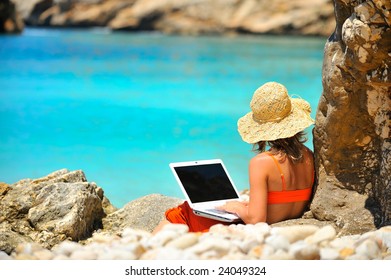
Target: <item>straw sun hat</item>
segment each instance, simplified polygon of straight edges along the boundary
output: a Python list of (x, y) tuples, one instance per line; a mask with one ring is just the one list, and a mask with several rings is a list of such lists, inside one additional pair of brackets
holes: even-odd
[(262, 141), (272, 141), (277, 139), (288, 138), (293, 136), (313, 124), (314, 120), (310, 116), (311, 108), (308, 102), (300, 98), (292, 98), (288, 96), (287, 89), (281, 84), (274, 82), (267, 82), (256, 90), (250, 103), (251, 111), (247, 114), (238, 120), (238, 130), (244, 142), (253, 144)]

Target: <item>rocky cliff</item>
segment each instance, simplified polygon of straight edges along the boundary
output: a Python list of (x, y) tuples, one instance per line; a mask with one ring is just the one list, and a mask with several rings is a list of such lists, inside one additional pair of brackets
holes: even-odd
[(336, 29), (325, 45), (323, 71), (323, 91), (317, 110), (314, 134), (314, 144), (319, 183), (311, 209), (317, 219), (333, 221), (340, 227), (348, 231), (353, 228), (363, 231), (391, 224), (391, 151), (390, 128), (391, 100), (391, 2), (387, 0), (354, 1), (350, 0), (334, 0), (337, 23)]
[(90, 27), (94, 26), (107, 27), (113, 30), (126, 30), (130, 31), (149, 30), (157, 30), (167, 33), (190, 34), (216, 34), (239, 33), (270, 34), (291, 34), (327, 36), (334, 30), (335, 22), (331, 0), (315, 0), (311, 1), (299, 0), (276, 0), (272, 1), (262, 0), (131, 0), (35, 0), (28, 1), (20, 0), (13, 0), (17, 5), (19, 11), (28, 25), (64, 27)]
[(14, 3), (9, 0), (1, 0), (0, 3), (0, 33), (19, 33), (23, 30), (24, 26), (23, 20), (22, 19), (17, 11)]

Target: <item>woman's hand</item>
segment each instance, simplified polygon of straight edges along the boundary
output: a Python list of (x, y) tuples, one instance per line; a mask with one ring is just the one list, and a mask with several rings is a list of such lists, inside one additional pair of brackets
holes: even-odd
[(236, 214), (238, 214), (243, 208), (248, 206), (248, 202), (234, 201), (230, 201), (224, 204), (216, 208), (219, 210), (224, 210), (224, 211)]

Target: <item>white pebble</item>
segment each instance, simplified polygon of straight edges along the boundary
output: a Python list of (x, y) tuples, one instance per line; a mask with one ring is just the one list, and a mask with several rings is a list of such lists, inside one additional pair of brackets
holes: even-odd
[(69, 260), (69, 257), (61, 254), (57, 255), (55, 255), (52, 260)]
[(303, 240), (299, 240), (301, 241), (296, 242), (290, 246), (289, 251), (289, 253), (293, 255), (295, 259), (302, 260), (313, 260), (318, 259), (320, 258), (319, 249), (315, 244), (309, 244)]
[(57, 255), (57, 254), (61, 254), (69, 257), (72, 253), (74, 251), (83, 249), (83, 245), (80, 244), (76, 242), (68, 241), (63, 241), (63, 242), (56, 246), (52, 251)]
[(2, 251), (0, 251), (0, 260), (10, 260), (13, 258), (9, 256), (9, 255)]
[(270, 233), (271, 229), (270, 225), (269, 225), (266, 223), (258, 223), (254, 225), (255, 231), (258, 233), (256, 234), (261, 234), (266, 235)]
[(329, 246), (333, 248), (343, 250), (341, 249), (348, 248), (355, 248), (356, 239), (358, 238), (350, 236), (345, 236), (343, 237), (337, 238), (329, 242)]
[(294, 256), (284, 250), (278, 250), (271, 255), (266, 258), (269, 260), (293, 260), (294, 258)]
[(272, 235), (266, 238), (265, 243), (269, 245), (275, 249), (276, 250), (288, 250), (290, 244), (288, 240), (285, 236), (279, 235)]
[(247, 253), (253, 248), (260, 244), (260, 242), (255, 239), (253, 239), (247, 238), (249, 239), (241, 240), (233, 240), (232, 243), (238, 247), (243, 253)]
[(387, 248), (390, 249), (391, 249), (391, 226), (388, 226), (384, 227), (375, 232), (375, 236), (382, 240), (383, 245)]
[(291, 243), (293, 243), (299, 240), (302, 240), (309, 236), (313, 234), (318, 230), (319, 230), (319, 227), (312, 225), (298, 225), (296, 226), (280, 227), (276, 227), (271, 229), (271, 234), (278, 234), (284, 236)]
[(267, 259), (275, 253), (275, 249), (271, 246), (267, 244), (264, 244), (263, 248), (262, 246), (262, 253), (260, 258), (263, 259)]
[(336, 231), (333, 226), (329, 225), (328, 225), (324, 227), (315, 232), (314, 234), (309, 236), (306, 238), (305, 239), (306, 242), (310, 244), (318, 244), (324, 241), (327, 241), (335, 238), (336, 236)]
[(46, 249), (42, 249), (44, 250), (41, 250), (34, 252), (34, 256), (39, 260), (49, 260), (53, 259), (54, 255), (52, 252)]
[(135, 242), (145, 238), (149, 238), (153, 235), (152, 234), (146, 231), (141, 230), (137, 229), (129, 228), (125, 228), (121, 234), (122, 238), (128, 242), (134, 241)]
[(196, 260), (200, 258), (196, 256), (196, 255), (190, 252), (176, 249), (177, 248), (169, 247), (165, 247), (163, 248), (156, 248), (148, 251), (144, 254), (141, 256), (140, 260)]
[(338, 260), (340, 256), (338, 250), (331, 248), (321, 248), (320, 251), (320, 259), (325, 260)]
[(189, 227), (188, 226), (184, 224), (179, 224), (169, 223), (163, 226), (162, 231), (172, 231), (177, 233), (178, 234), (183, 234), (188, 232), (189, 231)]
[(222, 255), (226, 253), (230, 250), (231, 244), (229, 241), (222, 239), (211, 238), (202, 241), (193, 246), (188, 249), (188, 251), (194, 254), (201, 254), (205, 252), (212, 251), (214, 251), (220, 255)]
[(99, 260), (136, 260), (137, 258), (137, 256), (131, 252), (119, 249), (116, 249), (105, 252), (104, 252), (98, 255), (97, 258)]
[(77, 250), (79, 251), (75, 251), (70, 255), (70, 259), (75, 260), (96, 260), (98, 256), (95, 252), (86, 250)]
[(376, 259), (380, 257), (381, 253), (380, 249), (376, 241), (372, 239), (366, 239), (368, 240), (364, 240), (356, 249), (356, 253), (368, 259)]
[(177, 239), (172, 240), (166, 244), (166, 247), (174, 247), (178, 249), (184, 249), (192, 246), (198, 242), (199, 235), (195, 233), (190, 233), (186, 234), (177, 238)]

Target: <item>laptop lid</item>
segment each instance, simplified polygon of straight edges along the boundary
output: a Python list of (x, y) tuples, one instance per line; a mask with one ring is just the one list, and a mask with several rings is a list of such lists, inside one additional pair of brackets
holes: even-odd
[(214, 207), (215, 204), (222, 204), (229, 200), (235, 200), (241, 198), (226, 168), (221, 159), (211, 159), (209, 160), (205, 160), (184, 162), (170, 163), (170, 167), (188, 202), (193, 209), (201, 209), (207, 207)]

